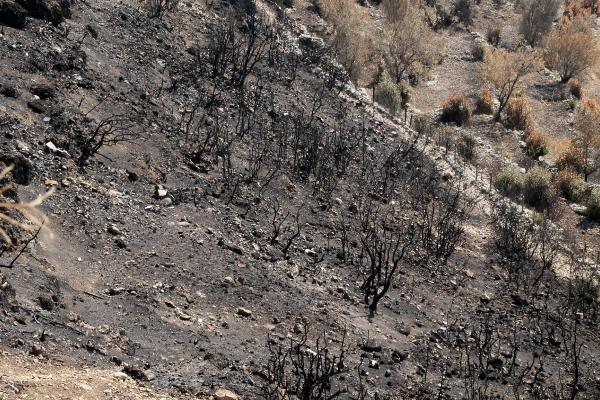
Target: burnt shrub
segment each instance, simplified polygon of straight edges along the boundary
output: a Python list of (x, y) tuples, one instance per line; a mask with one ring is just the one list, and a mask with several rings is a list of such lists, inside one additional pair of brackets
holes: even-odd
[(476, 149), (477, 145), (475, 137), (472, 135), (467, 133), (463, 133), (460, 137), (459, 141), (457, 143), (457, 149), (461, 156), (468, 160), (472, 160), (476, 158)]

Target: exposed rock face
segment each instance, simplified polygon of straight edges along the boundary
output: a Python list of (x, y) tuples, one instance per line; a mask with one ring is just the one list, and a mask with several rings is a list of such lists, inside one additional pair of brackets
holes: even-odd
[(214, 400), (239, 400), (239, 396), (236, 395), (236, 394), (229, 390), (225, 389), (218, 389), (213, 395)]

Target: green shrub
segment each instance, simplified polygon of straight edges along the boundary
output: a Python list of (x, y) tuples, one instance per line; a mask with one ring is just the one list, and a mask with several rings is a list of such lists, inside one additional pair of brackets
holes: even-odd
[(402, 88), (391, 79), (391, 78), (385, 71), (380, 81), (375, 88), (375, 101), (387, 109), (390, 113), (395, 114), (403, 107), (403, 93)]
[(442, 113), (440, 119), (442, 122), (449, 123), (456, 123), (459, 127), (469, 123), (471, 117), (471, 113), (469, 109), (468, 99), (463, 94), (455, 94), (448, 97), (442, 109)]
[(506, 196), (513, 199), (517, 198), (521, 194), (523, 190), (524, 180), (524, 174), (519, 171), (517, 167), (508, 166), (500, 170), (495, 179), (495, 186), (497, 190)]
[(585, 182), (577, 172), (572, 169), (566, 169), (558, 172), (554, 183), (559, 193), (566, 199), (573, 202), (576, 202), (581, 200), (587, 189)]
[(533, 207), (545, 207), (549, 205), (548, 202), (550, 197), (551, 181), (551, 175), (549, 171), (542, 167), (536, 166), (526, 174), (523, 186), (523, 194), (525, 203)]
[(600, 188), (596, 186), (591, 192), (588, 202), (588, 216), (593, 219), (600, 220)]

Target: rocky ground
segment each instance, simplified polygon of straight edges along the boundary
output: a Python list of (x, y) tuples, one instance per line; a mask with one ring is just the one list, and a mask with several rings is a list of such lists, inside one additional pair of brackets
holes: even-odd
[[(47, 227), (10, 268), (0, 266), (0, 398), (77, 398), (92, 399), (201, 398), (221, 400), (262, 398), (270, 343), (284, 344), (308, 330), (311, 339), (324, 334), (332, 349), (341, 346), (344, 330), (348, 369), (342, 380), (346, 398), (462, 398), (467, 380), (449, 366), (457, 355), (447, 333), (456, 326), (492, 315), (500, 326), (526, 306), (506, 291), (508, 276), (493, 245), (490, 210), (498, 195), (489, 186), (489, 171), (469, 164), (431, 139), (419, 138), (424, 160), (416, 169), (433, 165), (439, 180), (456, 182), (473, 202), (465, 222), (465, 238), (449, 261), (429, 269), (406, 264), (373, 319), (362, 301), (356, 265), (339, 261), (337, 224), (356, 204), (361, 181), (342, 178), (327, 202), (315, 194), (313, 178), (301, 179), (287, 172), (276, 175), (269, 187), (249, 183), (233, 193), (224, 185), (220, 165), (208, 160), (191, 160), (180, 117), (189, 108), (197, 76), (189, 72), (195, 58), (229, 5), (222, 2), (183, 1), (174, 12), (151, 20), (135, 1), (41, 1), (48, 6), (39, 14), (28, 1), (0, 0), (0, 105), (1, 161), (16, 166), (8, 180), (17, 187), (11, 198), (26, 202), (54, 187), (55, 191), (41, 206), (48, 219)], [(333, 133), (340, 109), (349, 125), (369, 132), (365, 144), (374, 153), (406, 144), (415, 134), (400, 120), (393, 118), (351, 87), (329, 92), (316, 118)], [(287, 115), (292, 104), (308, 112), (322, 66), (308, 63), (309, 48), (323, 44), (315, 35), (325, 24), (309, 4), (299, 0), (287, 12), (287, 34), (305, 44), (294, 90), (277, 81), (273, 115)], [(140, 115), (140, 123), (127, 128), (136, 135), (102, 150), (80, 165), (79, 138), (113, 115)], [(599, 361), (597, 325), (588, 322), (580, 339), (586, 349), (583, 368), (588, 371), (580, 398), (596, 398), (600, 383), (595, 367)], [(414, 97), (415, 108), (434, 115), (436, 107), (426, 108), (427, 99), (446, 95), (454, 72), (473, 65), (455, 55), (437, 75), (438, 83)], [(280, 239), (270, 241), (274, 203), (290, 212)], [(548, 349), (548, 382), (558, 373), (565, 348)], [(219, 119), (236, 121), (234, 96), (219, 99)], [(451, 32), (455, 46), (449, 52), (463, 52), (473, 38), (468, 32)], [(494, 154), (506, 144), (479, 134), (484, 154)], [(513, 388), (496, 380), (493, 393), (512, 399)], [(304, 225), (287, 250), (284, 244), (294, 233), (293, 215)], [(2, 253), (2, 264), (8, 266), (21, 247), (17, 246)], [(261, 10), (269, 18), (277, 18), (277, 7), (264, 3)], [(546, 294), (563, 284), (553, 278), (541, 290)], [(518, 355), (522, 366), (534, 351), (527, 347)], [(28, 236), (9, 231), (22, 247)], [(512, 147), (506, 153), (520, 152), (516, 138)], [(463, 85), (475, 84), (465, 74)], [(407, 201), (401, 192), (395, 202)], [(591, 224), (590, 236), (599, 229)]]

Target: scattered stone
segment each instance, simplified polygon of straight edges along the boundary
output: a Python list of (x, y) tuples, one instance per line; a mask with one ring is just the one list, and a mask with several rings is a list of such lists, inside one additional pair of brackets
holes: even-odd
[(30, 354), (34, 356), (39, 356), (44, 355), (45, 351), (43, 347), (37, 344), (33, 344), (31, 350), (30, 349)]
[(298, 322), (294, 324), (293, 328), (293, 332), (297, 334), (302, 334), (304, 331), (305, 330), (303, 324), (302, 324)]
[(241, 316), (244, 317), (251, 317), (252, 315), (252, 311), (248, 309), (241, 307), (239, 307), (236, 312), (236, 314)]
[(61, 148), (59, 148), (52, 142), (50, 141), (45, 144), (45, 147), (46, 151), (59, 156), (62, 157), (66, 157), (64, 158), (70, 157), (70, 154), (65, 150)]
[(465, 275), (469, 278), (473, 279), (475, 278), (475, 274), (470, 270), (469, 269), (465, 270)]
[(179, 309), (176, 309), (176, 313), (180, 319), (184, 321), (188, 321), (192, 319), (193, 318), (189, 315), (185, 313)]
[(379, 361), (375, 359), (371, 359), (369, 363), (369, 368), (375, 369), (379, 369)]
[(122, 234), (121, 232), (116, 225), (112, 224), (107, 227), (107, 231), (108, 233), (113, 235), (118, 236)]
[(392, 360), (396, 363), (400, 363), (404, 361), (409, 358), (409, 353), (405, 351), (400, 351), (394, 350), (392, 353)]
[(381, 352), (382, 350), (382, 346), (373, 342), (367, 343), (361, 346), (361, 349), (366, 352)]
[(228, 286), (235, 286), (236, 284), (236, 283), (234, 278), (230, 276), (226, 276), (223, 280), (223, 283)]
[(124, 239), (122, 238), (117, 238), (115, 241), (115, 243), (117, 247), (122, 249), (126, 249), (128, 246)]
[(304, 253), (309, 256), (315, 258), (318, 256), (315, 250), (313, 249), (305, 249)]
[(579, 204), (574, 203), (570, 205), (571, 209), (577, 214), (582, 216), (586, 216), (588, 212), (586, 206)]
[(120, 286), (115, 286), (117, 287), (113, 287), (109, 288), (108, 293), (111, 296), (119, 295), (123, 293), (125, 290), (125, 288)]
[(231, 243), (227, 243), (225, 242), (221, 239), (220, 241), (219, 239), (219, 245), (226, 249), (227, 249), (239, 255), (243, 255), (244, 253), (244, 249), (239, 246)]
[(157, 185), (155, 186), (154, 197), (155, 199), (159, 200), (164, 198), (167, 197), (168, 193), (168, 191), (161, 185)]
[(213, 395), (214, 400), (239, 400), (239, 399), (238, 395), (231, 391), (226, 389), (217, 389)]
[(148, 371), (142, 369), (136, 366), (129, 365), (125, 365), (125, 366), (122, 371), (128, 375), (132, 378), (136, 380), (145, 381), (150, 381), (154, 379), (154, 374)]

